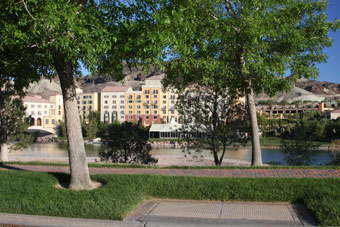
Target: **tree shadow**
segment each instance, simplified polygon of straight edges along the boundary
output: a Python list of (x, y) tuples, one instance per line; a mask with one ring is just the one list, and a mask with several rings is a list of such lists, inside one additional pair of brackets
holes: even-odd
[(10, 165), (6, 165), (5, 163), (0, 162), (0, 169), (12, 170), (21, 171), (29, 171), (27, 172), (31, 171), (26, 169), (15, 167)]

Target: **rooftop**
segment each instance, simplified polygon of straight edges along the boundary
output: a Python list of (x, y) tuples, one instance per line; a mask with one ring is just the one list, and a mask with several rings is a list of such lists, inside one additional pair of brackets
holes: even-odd
[(27, 102), (40, 103), (45, 103), (54, 104), (54, 103), (46, 99), (41, 98), (37, 97), (29, 96), (25, 96), (23, 100), (23, 102)]
[(101, 91), (102, 92), (125, 92), (130, 88), (132, 87), (129, 86), (106, 86), (108, 87), (104, 87)]

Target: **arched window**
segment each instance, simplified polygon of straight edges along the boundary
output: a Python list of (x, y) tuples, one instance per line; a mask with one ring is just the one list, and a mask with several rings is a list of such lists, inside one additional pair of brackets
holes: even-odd
[(110, 112), (106, 111), (104, 113), (104, 123), (107, 123), (109, 120), (109, 113)]
[(37, 121), (37, 126), (42, 126), (42, 122), (41, 118), (38, 118)]

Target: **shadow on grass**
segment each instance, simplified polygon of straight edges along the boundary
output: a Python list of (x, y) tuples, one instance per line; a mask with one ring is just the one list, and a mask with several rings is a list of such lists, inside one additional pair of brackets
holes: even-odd
[(10, 170), (23, 171), (29, 171), (27, 172), (31, 171), (23, 168), (21, 168), (16, 167), (9, 165), (4, 164), (6, 163), (0, 162), (0, 163), (0, 169)]

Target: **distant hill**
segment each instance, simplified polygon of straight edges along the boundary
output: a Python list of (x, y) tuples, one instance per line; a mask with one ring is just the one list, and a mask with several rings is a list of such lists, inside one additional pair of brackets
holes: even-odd
[(320, 101), (334, 102), (340, 99), (340, 84), (333, 83), (329, 82), (322, 82), (313, 80), (301, 79), (296, 82), (294, 87), (290, 91), (286, 92), (279, 92), (272, 98), (265, 94), (259, 94), (255, 97), (257, 101), (262, 100), (271, 100), (279, 102), (284, 101), (291, 103), (297, 101), (301, 101), (322, 102)]
[[(256, 96), (256, 100), (271, 100), (280, 102), (284, 100), (290, 103), (296, 101), (307, 101), (318, 102), (325, 101), (332, 102), (336, 100), (340, 100), (340, 84), (328, 82), (321, 82), (313, 80), (302, 79), (297, 82), (291, 91), (278, 93), (272, 98), (265, 94), (259, 94)], [(126, 76), (123, 81), (115, 81), (112, 79), (105, 78), (101, 76), (94, 76), (90, 75), (79, 77), (75, 79), (76, 85), (85, 92), (100, 92), (103, 87), (110, 85), (122, 85), (122, 84), (133, 87), (134, 89), (138, 89), (146, 78), (162, 73), (152, 68), (149, 73), (144, 73), (142, 68), (131, 68), (125, 67), (124, 72)], [(58, 78), (57, 77), (51, 80), (45, 79), (41, 79), (39, 83), (32, 84), (26, 91), (30, 94), (38, 94), (45, 98), (49, 98), (50, 95), (57, 93), (61, 94), (61, 91)]]

